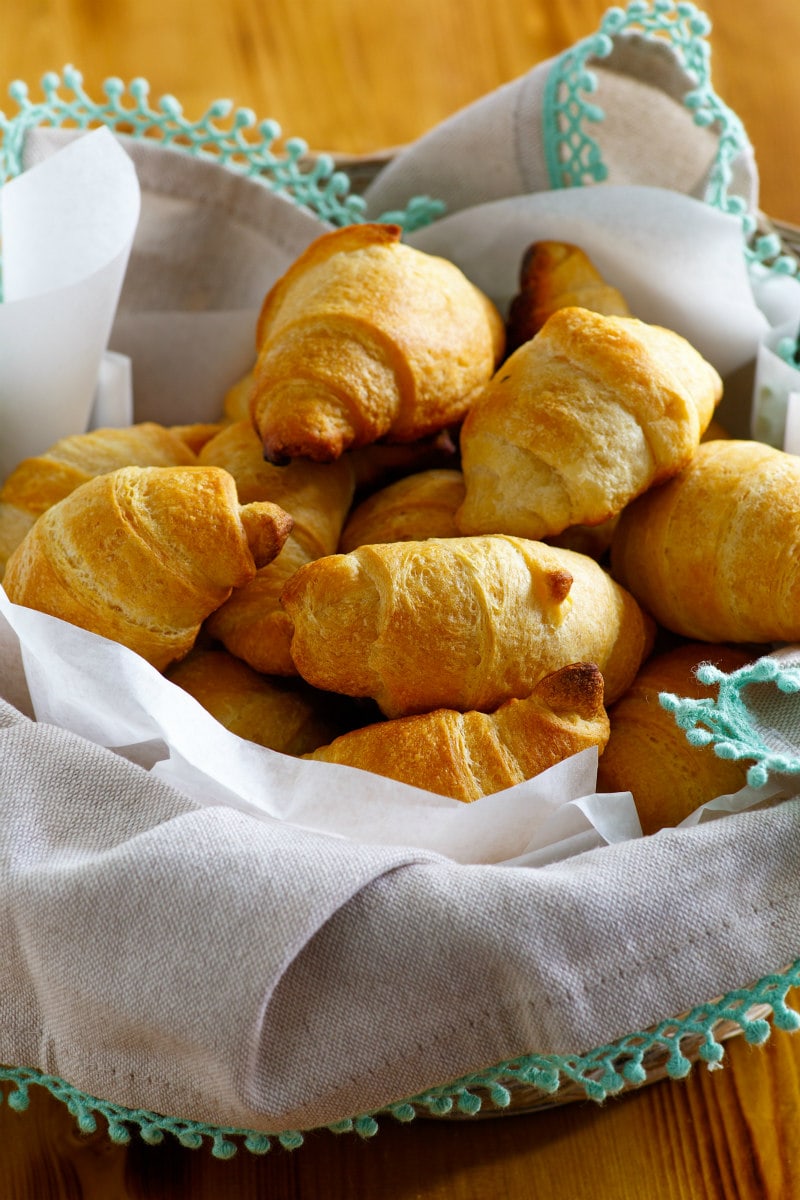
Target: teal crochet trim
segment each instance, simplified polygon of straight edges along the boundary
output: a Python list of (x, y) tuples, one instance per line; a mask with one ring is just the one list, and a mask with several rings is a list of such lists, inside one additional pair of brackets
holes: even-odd
[[(656, 1053), (671, 1078), (685, 1078), (693, 1065), (681, 1044), (689, 1038), (699, 1059), (710, 1068), (720, 1065), (725, 1049), (716, 1034), (720, 1022), (733, 1023), (751, 1044), (762, 1044), (771, 1034), (770, 1022), (751, 1013), (754, 1008), (770, 1007), (774, 1026), (790, 1033), (800, 1028), (800, 1016), (786, 1004), (788, 991), (800, 983), (800, 959), (785, 971), (765, 976), (751, 988), (736, 990), (681, 1017), (664, 1021), (649, 1031), (631, 1034), (582, 1056), (523, 1055), (370, 1112), (327, 1126), (335, 1133), (354, 1132), (367, 1139), (379, 1131), (378, 1118), (387, 1116), (406, 1123), (420, 1115), (445, 1116), (454, 1112), (466, 1116), (478, 1114), (486, 1101), (500, 1109), (510, 1106), (513, 1088), (520, 1085), (548, 1094), (556, 1093), (563, 1080), (580, 1085), (588, 1098), (600, 1103), (627, 1086), (647, 1082), (647, 1058)], [(68, 1107), (82, 1133), (96, 1132), (99, 1117), (106, 1121), (109, 1139), (118, 1144), (127, 1144), (135, 1132), (151, 1146), (162, 1142), (167, 1133), (175, 1137), (183, 1147), (196, 1149), (209, 1144), (213, 1156), (228, 1160), (241, 1147), (255, 1154), (266, 1154), (276, 1143), (286, 1149), (296, 1149), (304, 1143), (304, 1133), (298, 1130), (268, 1133), (164, 1116), (145, 1109), (131, 1109), (90, 1096), (57, 1077), (28, 1068), (0, 1066), (0, 1082), (9, 1084), (8, 1105), (20, 1112), (28, 1108), (31, 1086), (40, 1086)]]
[(590, 60), (608, 58), (613, 48), (613, 38), (632, 31), (667, 41), (694, 84), (682, 99), (698, 126), (714, 126), (718, 132), (717, 150), (709, 175), (704, 200), (715, 208), (739, 218), (746, 239), (745, 253), (749, 263), (766, 265), (773, 273), (795, 275), (800, 265), (794, 257), (783, 253), (780, 238), (773, 234), (757, 237), (757, 219), (741, 197), (730, 194), (734, 161), (749, 143), (740, 118), (718, 97), (711, 83), (709, 46), (706, 39), (712, 27), (709, 18), (691, 3), (668, 0), (632, 0), (625, 9), (612, 6), (603, 16), (598, 33), (583, 39), (559, 56), (548, 75), (543, 104), (543, 137), (549, 178), (553, 189), (603, 182), (609, 175), (599, 146), (585, 126), (603, 122), (603, 109), (586, 98), (597, 90), (597, 77), (589, 67)]
[(800, 366), (800, 334), (796, 337), (786, 337), (781, 339), (776, 348), (777, 355), (785, 362), (794, 367)]
[(677, 724), (686, 731), (687, 740), (694, 746), (713, 745), (714, 751), (720, 758), (732, 760), (753, 759), (754, 763), (747, 771), (747, 783), (754, 788), (767, 784), (770, 774), (800, 774), (800, 756), (779, 753), (767, 745), (759, 734), (743, 692), (751, 684), (772, 684), (781, 692), (788, 695), (800, 692), (800, 666), (782, 665), (779, 659), (764, 657), (727, 675), (712, 664), (704, 664), (696, 670), (699, 682), (718, 686), (717, 698), (687, 699), (666, 692), (659, 695), (660, 704), (674, 716)]
[[(149, 83), (140, 77), (126, 85), (120, 78), (110, 77), (102, 84), (106, 100), (98, 104), (86, 94), (81, 73), (72, 66), (65, 66), (61, 76), (51, 71), (40, 80), (44, 100), (31, 101), (27, 84), (19, 80), (10, 85), (9, 94), (20, 110), (10, 118), (0, 111), (0, 185), (21, 172), (24, 143), (28, 130), (39, 125), (85, 129), (101, 125), (136, 138), (152, 138), (193, 156), (214, 160), (228, 169), (251, 178), (337, 226), (365, 222), (365, 201), (351, 192), (348, 174), (336, 169), (331, 155), (316, 155), (312, 162), (304, 161), (309, 146), (300, 137), (286, 140), (282, 154), (274, 153), (273, 146), (282, 133), (277, 121), (257, 120), (251, 109), (234, 107), (230, 100), (216, 100), (198, 121), (185, 118), (180, 102), (172, 95), (161, 96), (154, 108), (149, 103)], [(428, 224), (445, 211), (443, 202), (424, 196), (413, 197), (404, 209), (381, 214), (377, 221), (399, 224), (406, 233)]]

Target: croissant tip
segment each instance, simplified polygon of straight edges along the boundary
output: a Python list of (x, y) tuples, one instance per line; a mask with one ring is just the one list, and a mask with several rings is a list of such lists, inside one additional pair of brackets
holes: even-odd
[(553, 602), (559, 604), (566, 600), (572, 587), (573, 577), (571, 573), (565, 569), (557, 569), (548, 573), (547, 580), (549, 595)]
[(294, 526), (293, 518), (276, 504), (266, 501), (257, 501), (240, 507), (240, 515), (256, 568), (260, 569), (274, 560), (282, 549)]
[(534, 241), (526, 248), (521, 261), (519, 277), (521, 286), (528, 283), (535, 267), (537, 272), (543, 269), (550, 270), (577, 252), (582, 253), (577, 247), (570, 243), (548, 240)]
[(548, 704), (550, 708), (557, 712), (574, 712), (587, 719), (597, 714), (604, 705), (604, 681), (602, 673), (596, 664), (588, 662), (576, 662), (568, 665), (546, 676), (537, 686), (536, 691), (539, 697)]

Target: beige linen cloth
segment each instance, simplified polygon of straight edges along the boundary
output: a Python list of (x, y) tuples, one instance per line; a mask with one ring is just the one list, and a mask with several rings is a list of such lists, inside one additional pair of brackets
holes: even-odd
[[(539, 869), (457, 864), (441, 856), (409, 847), (355, 844), (219, 806), (201, 807), (127, 758), (32, 718), (15, 637), (0, 623), (0, 857), (0, 924), (5, 957), (0, 992), (0, 1061), (54, 1073), (94, 1096), (179, 1117), (269, 1131), (318, 1126), (374, 1109), (522, 1053), (581, 1053), (780, 969), (800, 952), (800, 810), (796, 801), (585, 853)], [(250, 363), (255, 315), (266, 286), (324, 226), (255, 183), (157, 146), (130, 146), (143, 186), (143, 215), (112, 346), (133, 356), (137, 418), (179, 421), (214, 417), (224, 388)], [(525, 120), (535, 143), (539, 84), (533, 75), (518, 86), (530, 103), (515, 112), (515, 129)], [(457, 118), (451, 160), (477, 162), (465, 119)], [(29, 162), (53, 149), (59, 138), (45, 133), (29, 138)], [(495, 199), (477, 186), (493, 187), (494, 171), (471, 183), (469, 204)], [(546, 186), (532, 159), (515, 187)], [(388, 171), (380, 208), (403, 180), (399, 166)], [(514, 87), (495, 96), (497, 131), (506, 127), (505, 104)], [(510, 162), (516, 150), (497, 135), (491, 145)], [(408, 191), (436, 191), (411, 172)], [(649, 138), (649, 163), (663, 153)]]

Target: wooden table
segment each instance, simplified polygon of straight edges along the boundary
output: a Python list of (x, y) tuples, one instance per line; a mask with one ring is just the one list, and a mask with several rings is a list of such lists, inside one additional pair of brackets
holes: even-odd
[[(445, 1123), (419, 1120), (406, 1127), (387, 1119), (371, 1142), (352, 1135), (312, 1134), (298, 1152), (275, 1150), (263, 1160), (244, 1153), (228, 1163), (172, 1144), (115, 1148), (102, 1131), (88, 1137), (77, 1134), (65, 1109), (36, 1088), (27, 1114), (0, 1107), (0, 1199), (47, 1200), (64, 1197), (121, 1198), (301, 1197), (478, 1200), (491, 1197), (607, 1198), (776, 1200), (800, 1196), (800, 1039), (777, 1031), (763, 1049), (750, 1047), (740, 1038), (729, 1041), (722, 1071), (696, 1067), (686, 1081), (655, 1083), (605, 1105), (575, 1104), (536, 1115)], [(85, 0), (3, 0), (0, 83), (22, 78), (34, 85), (44, 72), (72, 62), (83, 71), (88, 92), (97, 97), (103, 77), (148, 77), (154, 97), (169, 92), (181, 98), (188, 116), (199, 116), (213, 99), (223, 95), (279, 121), (287, 134), (303, 135), (312, 147), (362, 153), (407, 142), (462, 106), (595, 30), (606, 5), (602, 0), (405, 0), (401, 5), (375, 0), (182, 0), (105, 4)], [(709, 0), (704, 9), (712, 19), (713, 76), (717, 91), (740, 115), (755, 147), (762, 183), (762, 208), (772, 216), (800, 225), (800, 79), (794, 50), (800, 43), (800, 6), (793, 0), (754, 5), (741, 0)]]

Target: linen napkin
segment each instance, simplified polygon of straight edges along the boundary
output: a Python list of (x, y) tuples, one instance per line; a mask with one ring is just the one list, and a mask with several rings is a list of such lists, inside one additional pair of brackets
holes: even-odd
[[(773, 972), (797, 957), (798, 801), (593, 849), (536, 869), (461, 862), (414, 844), (388, 846), (339, 837), (202, 800), (156, 774), (163, 746), (109, 748), (72, 731), (69, 710), (84, 701), (73, 675), (56, 725), (34, 719), (18, 639), (0, 617), (0, 789), (6, 816), (0, 827), (0, 919), (7, 964), (0, 987), (2, 1061), (53, 1072), (94, 1096), (175, 1116), (264, 1130), (314, 1127), (370, 1110), (524, 1052), (577, 1054)], [(252, 356), (253, 323), (264, 288), (325, 225), (258, 184), (168, 149), (126, 141), (142, 186), (143, 211), (111, 346), (132, 357), (136, 417), (172, 422), (207, 418)], [(501, 138), (488, 143), (481, 111), (459, 118), (459, 137), (443, 137), (436, 169), (465, 182), (464, 203), (491, 205), (547, 179), (525, 158), (526, 177), (487, 196), (485, 180), (513, 173), (510, 157), (471, 172), (471, 129), (501, 155)], [(749, 321), (748, 353), (763, 328), (732, 240), (722, 256), (711, 250), (733, 313), (725, 337), (725, 311), (714, 326), (721, 361), (734, 365)], [(625, 185), (640, 189), (639, 261), (647, 277), (661, 226), (646, 237), (648, 195), (670, 181), (640, 173), (639, 142), (632, 142)], [(707, 215), (697, 195), (712, 150), (708, 130), (688, 125), (683, 197), (702, 222)], [(375, 184), (370, 204), (437, 188), (423, 182), (412, 149)], [(677, 312), (683, 285), (665, 267), (664, 287), (651, 288), (654, 314)], [(578, 192), (550, 190), (552, 230), (573, 228), (569, 199), (559, 226), (560, 201)], [(449, 184), (451, 214), (423, 234), (430, 244), (467, 210)], [(511, 93), (530, 97), (547, 85), (547, 64)], [(37, 130), (30, 135), (30, 161), (61, 141)], [(654, 52), (666, 79), (676, 74), (661, 48)], [(733, 239), (731, 218), (724, 217), (720, 235)], [(648, 83), (644, 111), (659, 103)]]
[[(419, 192), (443, 200), (449, 214), (496, 200), (596, 182), (664, 188), (703, 200), (719, 148), (719, 128), (695, 124), (693, 111), (684, 100), (699, 88), (697, 70), (687, 68), (677, 35), (671, 41), (630, 31), (587, 38), (577, 64), (574, 60), (580, 44), (565, 55), (537, 64), (526, 74), (463, 109), (400, 152), (365, 191), (369, 214), (401, 207)], [(758, 206), (758, 177), (752, 148), (742, 132), (741, 147), (731, 165), (730, 189), (751, 211)], [(570, 162), (569, 147), (581, 142), (580, 161)]]
[(41, 1068), (104, 1100), (184, 1118), (270, 1131), (315, 1127), (369, 1110), (523, 1052), (574, 1053), (648, 1025), (775, 969), (795, 956), (800, 905), (797, 801), (605, 848), (534, 870), (457, 863), (408, 848), (367, 847), (314, 835), (285, 822), (269, 824), (223, 806), (201, 808), (133, 763), (58, 728), (28, 720), (4, 702), (0, 706), (2, 781), (0, 924), (6, 962), (0, 989), (0, 1059)]

